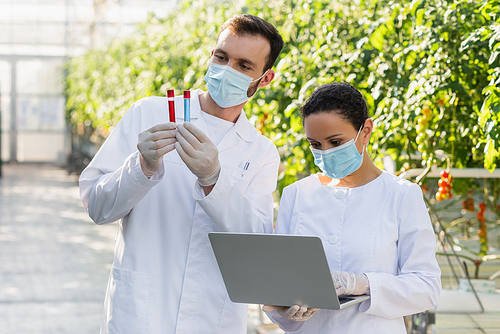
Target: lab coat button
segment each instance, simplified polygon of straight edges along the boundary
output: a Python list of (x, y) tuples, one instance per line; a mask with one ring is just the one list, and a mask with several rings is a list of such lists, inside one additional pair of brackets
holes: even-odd
[(345, 197), (345, 192), (343, 191), (338, 191), (335, 193), (335, 197), (338, 199), (341, 199)]
[(338, 239), (339, 238), (335, 235), (331, 235), (328, 240), (331, 245), (333, 245), (337, 243)]

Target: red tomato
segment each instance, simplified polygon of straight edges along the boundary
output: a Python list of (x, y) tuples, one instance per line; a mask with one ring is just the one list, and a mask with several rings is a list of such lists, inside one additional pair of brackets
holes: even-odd
[(438, 192), (444, 195), (444, 194), (448, 194), (449, 192), (447, 188), (439, 187)]

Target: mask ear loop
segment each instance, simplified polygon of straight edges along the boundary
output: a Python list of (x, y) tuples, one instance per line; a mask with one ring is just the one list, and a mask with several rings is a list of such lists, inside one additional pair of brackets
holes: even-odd
[(265, 72), (261, 75), (262, 76), (256, 79), (251, 81), (251, 83), (255, 82), (259, 80), (268, 73), (269, 69), (267, 70), (265, 71), (267, 72)]
[[(364, 124), (363, 123), (358, 131), (357, 135), (354, 141), (354, 146), (356, 142), (362, 129), (364, 128)], [(362, 155), (365, 149), (365, 145), (363, 144), (361, 155)]]
[[(266, 73), (265, 71), (262, 76), (256, 79), (251, 81), (251, 83), (255, 82), (259, 80), (265, 76), (268, 72), (270, 69), (268, 69), (267, 71), (266, 69)], [(249, 97), (251, 97), (254, 96), (260, 88), (258, 86), (256, 90), (252, 95), (252, 96)]]

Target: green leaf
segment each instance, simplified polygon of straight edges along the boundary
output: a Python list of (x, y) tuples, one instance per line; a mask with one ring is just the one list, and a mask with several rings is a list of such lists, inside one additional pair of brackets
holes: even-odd
[(497, 57), (500, 53), (500, 51), (493, 51), (490, 56), (488, 63), (491, 64), (493, 64), (495, 61)]
[(425, 9), (421, 8), (422, 9), (418, 9), (416, 14), (415, 25), (417, 26), (421, 26), (423, 22), (424, 15), (426, 11)]
[(421, 2), (421, 0), (413, 0), (410, 5), (410, 12), (412, 16), (415, 16), (415, 12), (418, 8)]
[(380, 51), (382, 50), (384, 45), (385, 35), (388, 29), (387, 28), (384, 24), (382, 24), (374, 31), (370, 37), (370, 42), (373, 47)]
[(485, 147), (485, 154), (484, 167), (490, 171), (491, 173), (496, 167), (496, 162), (495, 164), (496, 159), (499, 155), (498, 151), (495, 147), (495, 141), (492, 139), (488, 139), (488, 140)]

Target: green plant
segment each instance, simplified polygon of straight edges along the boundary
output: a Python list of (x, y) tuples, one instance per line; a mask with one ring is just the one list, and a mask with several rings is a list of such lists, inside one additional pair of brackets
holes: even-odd
[[(138, 99), (152, 95), (164, 95), (168, 88), (182, 89), (206, 88), (203, 78), (220, 25), (235, 13), (248, 13), (260, 16), (277, 26), (285, 39), (285, 47), (276, 65), (277, 76), (270, 88), (258, 91), (245, 108), (250, 119), (263, 134), (271, 138), (278, 146), (284, 167), (279, 177), (279, 189), (316, 170), (303, 130), (299, 112), (300, 106), (316, 87), (332, 81), (349, 82), (362, 91), (367, 100), (375, 125), (370, 153), (380, 167), (383, 155), (391, 155), (399, 168), (429, 167), (432, 163), (444, 168), (484, 167), (493, 170), (498, 159), (500, 92), (498, 86), (500, 79), (499, 49), (500, 41), (499, 1), (443, 0), (421, 0), (390, 2), (362, 0), (355, 4), (347, 0), (283, 0), (224, 2), (202, 0), (182, 2), (174, 12), (162, 19), (151, 17), (137, 28), (137, 32), (129, 38), (114, 41), (107, 49), (93, 50), (68, 62), (66, 85), (68, 121), (75, 137), (84, 136), (96, 146), (100, 145), (126, 110)], [(453, 187), (455, 192), (467, 191), (467, 180), (455, 180)]]

